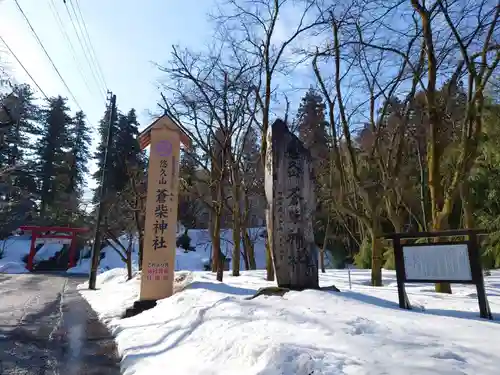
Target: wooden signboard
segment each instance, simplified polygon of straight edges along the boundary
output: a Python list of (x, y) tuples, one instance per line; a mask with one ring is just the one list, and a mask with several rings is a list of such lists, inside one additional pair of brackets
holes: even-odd
[(175, 262), (177, 217), (179, 182), (179, 168), (180, 146), (181, 142), (189, 147), (189, 139), (175, 124), (168, 116), (162, 116), (149, 127), (141, 133), (139, 140), (142, 149), (151, 144), (148, 169), (148, 182), (143, 252), (140, 301), (154, 301), (171, 296), (173, 292), (173, 286)]
[[(477, 235), (482, 232), (478, 230), (452, 230), (443, 232), (399, 233), (395, 233), (383, 236), (393, 241), (399, 301), (399, 307), (411, 310), (411, 305), (405, 290), (405, 283), (437, 283), (441, 282), (465, 284), (472, 284), (476, 286), (480, 314), (481, 318), (493, 319), (485, 291), (484, 282), (479, 253)], [(440, 242), (427, 244), (415, 243), (401, 243), (402, 239), (449, 237), (453, 236), (468, 236), (468, 241), (450, 242)]]

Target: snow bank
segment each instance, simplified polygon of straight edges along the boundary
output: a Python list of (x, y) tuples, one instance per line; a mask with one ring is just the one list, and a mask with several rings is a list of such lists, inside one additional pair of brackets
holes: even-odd
[[(191, 239), (190, 245), (195, 248), (197, 255), (207, 263), (211, 256), (212, 248), (210, 233), (207, 229), (188, 229), (188, 235)], [(256, 228), (249, 228), (248, 230), (250, 238), (254, 246), (255, 257), (257, 269), (264, 269), (266, 260), (265, 253), (265, 238), (261, 236), (265, 229), (264, 227), (260, 227)], [(220, 231), (221, 245), (221, 250), (224, 255), (232, 259), (233, 255), (234, 243), (232, 238), (233, 234), (232, 229), (225, 229)], [(240, 269), (244, 271), (245, 267), (243, 260), (240, 261)], [(243, 250), (243, 243), (240, 244), (240, 249)], [(202, 270), (204, 268), (197, 268), (198, 270)], [(232, 268), (232, 263), (230, 263), (230, 268)]]
[(63, 246), (62, 244), (44, 244), (36, 253), (34, 257), (34, 263), (39, 262), (43, 260), (47, 260), (51, 258), (56, 255), (56, 253), (62, 250)]
[(31, 238), (24, 236), (13, 236), (5, 240), (0, 240), (0, 273), (9, 273), (16, 274), (29, 272), (26, 268), (26, 264), (22, 260), (25, 256), (29, 254)]
[(4, 259), (0, 259), (0, 273), (12, 274), (16, 274), (29, 273), (29, 272), (24, 264), (24, 263), (12, 261), (5, 261)]
[(125, 375), (139, 375), (166, 371), (180, 375), (213, 374), (275, 375), (338, 374), (452, 374), (463, 373), (489, 375), (498, 374), (500, 335), (500, 272), (496, 271), (486, 278), (486, 287), (491, 307), (497, 320), (493, 322), (479, 319), (474, 287), (466, 286), (455, 286), (453, 295), (435, 294), (429, 284), (410, 284), (407, 289), (410, 300), (417, 308), (409, 312), (398, 308), (395, 276), (393, 272), (384, 271), (385, 286), (380, 288), (366, 286), (370, 276), (369, 270), (356, 270), (352, 272), (352, 290), (349, 290), (346, 270), (330, 271), (321, 275), (321, 285), (337, 285), (343, 293), (311, 291), (289, 293), (282, 297), (261, 297), (251, 300), (243, 299), (261, 287), (274, 284), (264, 281), (265, 271), (243, 272), (241, 277), (224, 276), (224, 283), (215, 282), (213, 273), (194, 271), (192, 281), (186, 289), (167, 299), (161, 300), (156, 307), (132, 318), (120, 319), (121, 314), (136, 300), (139, 289), (139, 277), (125, 283), (124, 270), (113, 270), (101, 274), (98, 279), (99, 291), (80, 291), (115, 334), (122, 360), (122, 370)]

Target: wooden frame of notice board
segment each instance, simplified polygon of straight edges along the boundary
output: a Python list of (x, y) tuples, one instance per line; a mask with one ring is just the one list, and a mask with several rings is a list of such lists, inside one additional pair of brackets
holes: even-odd
[[(442, 282), (460, 284), (472, 284), (476, 286), (480, 314), (481, 318), (493, 320), (485, 290), (483, 274), (480, 259), (478, 236), (487, 232), (480, 230), (448, 230), (450, 231), (407, 233), (395, 233), (382, 236), (382, 238), (393, 240), (399, 303), (400, 308), (412, 309), (405, 288), (405, 283), (438, 283)], [(457, 236), (469, 238), (463, 241), (451, 241), (428, 243), (402, 243), (402, 240), (424, 238), (457, 237)]]

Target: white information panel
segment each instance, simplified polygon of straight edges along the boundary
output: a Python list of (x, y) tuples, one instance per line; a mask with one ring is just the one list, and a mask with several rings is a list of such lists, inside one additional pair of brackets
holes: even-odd
[(35, 241), (36, 244), (62, 244), (62, 245), (71, 243), (71, 239), (53, 238), (37, 238)]
[(472, 276), (467, 245), (465, 244), (434, 244), (436, 245), (414, 246), (403, 246), (403, 253), (406, 278), (412, 280), (423, 280), (472, 281)]

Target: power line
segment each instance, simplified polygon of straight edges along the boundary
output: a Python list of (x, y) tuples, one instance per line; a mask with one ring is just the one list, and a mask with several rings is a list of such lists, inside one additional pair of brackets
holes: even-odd
[(68, 86), (57, 68), (54, 63), (37, 34), (31, 24), (29, 20), (20, 6), (18, 2), (18, 0), (14, 0), (18, 8), (22, 14), (29, 26), (31, 30), (37, 41), (45, 53), (62, 82), (66, 88), (79, 109), (83, 112), (82, 108), (81, 107), (72, 92)]
[[(84, 27), (85, 33), (87, 37), (92, 52), (92, 56), (95, 61), (98, 71), (106, 89), (107, 90), (109, 91), (107, 86), (103, 72), (96, 53), (89, 35), (85, 20), (83, 17), (83, 14), (79, 5), (79, 1), (75, 0), (79, 15), (80, 15), (81, 20)], [(73, 8), (73, 6), (71, 0), (70, 1), (70, 3)]]
[[(102, 90), (99, 83), (91, 63), (85, 50), (84, 44), (81, 39), (76, 26), (72, 15), (65, 1), (64, 0), (65, 7), (71, 22), (76, 35), (81, 48), (82, 48), (83, 53), (86, 61), (92, 74), (94, 81), (99, 89), (100, 90)], [(76, 18), (76, 13), (75, 16)], [(78, 25), (80, 28), (79, 24)], [(102, 91), (101, 94), (103, 93)]]
[(38, 84), (35, 79), (34, 79), (26, 68), (22, 63), (15, 53), (14, 53), (10, 47), (1, 35), (0, 34), (0, 39), (6, 47), (22, 68), (28, 76), (33, 82), (40, 91), (44, 97), (48, 100), (48, 97)]
[(54, 0), (48, 0), (51, 11), (58, 24), (59, 29), (64, 36), (67, 43), (71, 49), (71, 53), (81, 77), (87, 88), (92, 96), (92, 91), (89, 86), (87, 81), (85, 78), (80, 62), (76, 57), (76, 51), (65, 29), (63, 24), (56, 6), (55, 7)]

